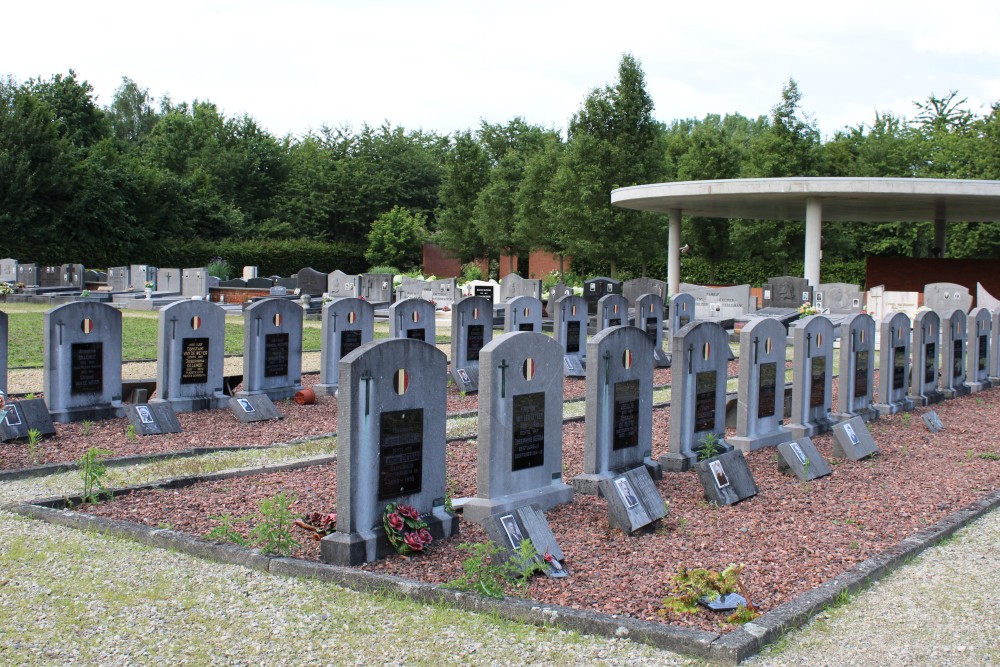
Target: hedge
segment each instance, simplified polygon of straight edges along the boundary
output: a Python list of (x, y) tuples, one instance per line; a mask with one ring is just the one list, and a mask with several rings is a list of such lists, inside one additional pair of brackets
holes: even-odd
[(192, 268), (206, 266), (213, 257), (220, 257), (228, 262), (234, 274), (229, 277), (238, 277), (243, 266), (257, 266), (259, 275), (291, 276), (301, 269), (308, 267), (326, 273), (336, 270), (351, 274), (363, 273), (367, 266), (364, 258), (365, 244), (356, 244), (344, 242), (330, 243), (305, 238), (299, 239), (265, 240), (224, 240), (220, 242), (213, 242), (200, 239), (166, 240), (147, 250), (146, 255), (138, 260), (160, 267)]

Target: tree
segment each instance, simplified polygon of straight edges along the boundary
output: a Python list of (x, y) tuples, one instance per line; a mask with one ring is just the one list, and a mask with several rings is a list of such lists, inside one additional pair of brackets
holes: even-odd
[(115, 91), (114, 98), (107, 112), (114, 136), (123, 141), (136, 144), (149, 135), (158, 120), (158, 116), (153, 107), (154, 98), (149, 95), (149, 90), (140, 87), (128, 77), (123, 77), (121, 86)]
[(489, 156), (469, 130), (456, 135), (450, 149), (445, 155), (442, 180), (439, 195), (440, 207), (437, 212), (437, 228), (434, 240), (449, 253), (464, 263), (488, 256), (488, 248), (479, 228), (472, 224), (476, 204), (480, 191), (489, 183), (490, 171)]
[(373, 266), (392, 266), (403, 271), (407, 271), (419, 266), (422, 260), (422, 246), (428, 236), (426, 216), (420, 212), (413, 213), (404, 208), (397, 206), (381, 215), (374, 221), (368, 234), (369, 246), (364, 258)]

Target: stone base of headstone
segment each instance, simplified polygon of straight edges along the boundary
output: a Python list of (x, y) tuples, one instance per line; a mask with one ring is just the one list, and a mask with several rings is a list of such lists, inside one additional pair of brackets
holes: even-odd
[(318, 383), (311, 386), (317, 395), (322, 395), (335, 396), (339, 386), (338, 384), (322, 384)]
[(780, 426), (777, 430), (750, 436), (728, 436), (725, 440), (735, 448), (743, 452), (753, 451), (762, 448), (776, 446), (783, 442), (786, 442), (792, 439), (792, 435), (788, 430)]
[[(389, 541), (381, 522), (370, 530), (356, 533), (336, 532), (324, 537), (320, 544), (320, 560), (324, 563), (343, 566), (356, 566), (393, 555), (396, 551)], [(420, 517), (427, 525), (427, 529), (435, 540), (444, 540), (459, 534), (460, 519), (440, 507), (434, 509), (432, 513)], [(434, 547), (433, 541), (430, 548)]]
[(678, 472), (687, 472), (698, 460), (697, 454), (686, 455), (678, 453), (670, 453), (660, 456), (659, 461), (664, 471), (675, 473)]
[(549, 576), (566, 577), (566, 571), (562, 564), (564, 555), (553, 534), (541, 509), (536, 506), (524, 506), (508, 512), (500, 512), (487, 517), (481, 522), (490, 540), (502, 549), (500, 556), (501, 561), (509, 560), (525, 538), (530, 541), (537, 555), (535, 560), (544, 564), (546, 553), (559, 563), (558, 568), (551, 568), (545, 573)]
[(546, 510), (561, 504), (571, 502), (574, 494), (573, 487), (567, 484), (555, 481), (547, 487), (494, 498), (484, 498), (476, 497), (468, 498), (462, 505), (463, 517), (467, 520), (481, 524), (489, 517), (495, 514), (508, 513), (516, 509), (532, 505), (542, 511)]
[(663, 518), (667, 513), (665, 504), (655, 484), (644, 468), (635, 468), (622, 474), (601, 481), (599, 485), (601, 495), (607, 499), (610, 525), (630, 534)]
[(299, 391), (303, 388), (300, 384), (296, 385), (261, 390), (252, 393), (243, 391), (237, 393), (238, 396), (252, 396), (265, 395), (275, 402), (291, 398)]
[(226, 407), (229, 403), (230, 397), (222, 393), (211, 396), (197, 397), (183, 397), (167, 399), (153, 398), (149, 399), (149, 404), (153, 405), (161, 403), (169, 403), (175, 413), (192, 412), (220, 409)]
[[(570, 480), (576, 494), (587, 495), (603, 495), (601, 484), (624, 473), (624, 471), (610, 471), (605, 473), (581, 474)], [(642, 467), (653, 481), (662, 479), (663, 469), (659, 462), (646, 456)]]
[(841, 422), (846, 421), (854, 417), (860, 417), (865, 423), (877, 420), (879, 416), (879, 412), (875, 405), (872, 405), (865, 409), (860, 409), (853, 412), (841, 413), (837, 412), (831, 413), (831, 418), (836, 422)]
[(845, 458), (857, 461), (876, 454), (879, 450), (865, 424), (860, 417), (856, 417), (836, 425), (833, 430), (834, 441), (833, 446), (833, 456), (837, 458)]
[(469, 393), (478, 393), (479, 371), (478, 366), (471, 366), (466, 368), (451, 368), (450, 374), (457, 387), (460, 392)]
[(172, 405), (168, 402), (161, 402), (152, 404), (144, 403), (125, 406), (125, 413), (137, 436), (157, 435), (161, 434), (182, 432), (182, 428), (177, 418)]
[(699, 462), (695, 468), (704, 490), (706, 499), (710, 502), (720, 506), (733, 504), (757, 494), (758, 488), (752, 476), (742, 451), (736, 450)]
[(670, 368), (672, 360), (671, 355), (665, 352), (661, 349), (653, 349), (654, 368)]
[(108, 419), (119, 418), (124, 416), (124, 407), (120, 401), (114, 401), (107, 405), (67, 408), (49, 411), (53, 421), (57, 423), (68, 423), (86, 421), (96, 421)]
[(565, 355), (563, 360), (564, 362), (564, 377), (586, 377), (585, 362), (582, 358), (576, 355)]
[(663, 467), (660, 462), (647, 455), (644, 459), (644, 466), (652, 479), (656, 481), (663, 479)]
[(944, 429), (944, 425), (935, 411), (930, 411), (921, 415), (921, 418), (928, 431), (932, 433), (936, 433)]
[(935, 390), (925, 394), (908, 397), (909, 407), (906, 407), (893, 410), (883, 410), (883, 407), (890, 407), (898, 404), (890, 404), (890, 406), (885, 406), (882, 404), (876, 404), (875, 407), (879, 410), (880, 414), (890, 414), (902, 411), (909, 411), (913, 409), (914, 405), (923, 407), (942, 402), (945, 398), (944, 394), (940, 391)]
[(964, 396), (969, 394), (970, 390), (968, 386), (963, 384), (948, 388), (943, 388), (941, 391), (945, 398), (950, 400), (955, 398)]
[(795, 423), (786, 425), (785, 427), (794, 439), (805, 437), (812, 437), (820, 434), (829, 432), (837, 422), (831, 413), (826, 417), (817, 419), (812, 422), (801, 424)]
[(988, 379), (981, 382), (970, 382), (966, 383), (966, 387), (967, 387), (970, 393), (977, 393), (986, 389), (988, 389), (994, 386), (994, 383)]
[(817, 449), (810, 438), (801, 438), (796, 440), (782, 443), (777, 446), (779, 471), (793, 475), (799, 480), (804, 482), (831, 474), (831, 469)]
[(276, 419), (281, 419), (282, 415), (272, 401), (266, 394), (244, 395), (240, 394), (229, 399), (228, 404), (232, 413), (240, 422), (245, 423)]

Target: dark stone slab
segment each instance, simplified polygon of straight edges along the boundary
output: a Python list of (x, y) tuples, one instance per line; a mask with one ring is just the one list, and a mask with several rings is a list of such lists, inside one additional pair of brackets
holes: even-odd
[(600, 480), (599, 485), (600, 493), (607, 499), (610, 525), (630, 534), (663, 518), (666, 514), (666, 507), (651, 476), (645, 467), (637, 467), (609, 479)]
[(229, 407), (235, 417), (241, 422), (245, 423), (275, 419), (281, 419), (282, 417), (276, 406), (266, 394), (254, 394), (229, 398)]
[(173, 408), (169, 403), (141, 403), (132, 405), (127, 405), (125, 409), (126, 416), (134, 428), (136, 435), (140, 436), (155, 435), (167, 433), (179, 433), (183, 430), (177, 418)]
[(778, 455), (778, 467), (780, 471), (793, 475), (801, 481), (807, 481), (831, 474), (831, 469), (812, 442), (811, 438), (804, 437), (793, 441), (784, 442), (777, 445)]
[(927, 429), (932, 433), (936, 433), (944, 429), (944, 424), (936, 413), (935, 411), (930, 411), (921, 415), (922, 421)]
[(757, 494), (758, 488), (752, 476), (742, 451), (734, 450), (698, 463), (695, 468), (704, 489), (707, 500), (720, 506), (733, 504)]
[(56, 431), (54, 426), (52, 417), (44, 400), (40, 398), (34, 399), (25, 399), (18, 402), (23, 415), (28, 424), (29, 429), (36, 429), (40, 432), (42, 436), (55, 435)]
[(564, 555), (546, 521), (544, 513), (535, 506), (525, 506), (506, 512), (501, 512), (485, 518), (481, 523), (490, 539), (502, 549), (500, 560), (509, 560), (524, 539), (529, 540), (537, 552), (536, 561), (545, 563), (545, 555), (548, 554), (557, 561), (558, 566), (551, 566), (547, 575), (565, 577), (567, 572), (561, 565)]
[(839, 458), (847, 458), (853, 460), (858, 460), (866, 458), (875, 454), (879, 451), (864, 422), (861, 417), (856, 417), (835, 425), (833, 429), (834, 440), (833, 449), (833, 456)]

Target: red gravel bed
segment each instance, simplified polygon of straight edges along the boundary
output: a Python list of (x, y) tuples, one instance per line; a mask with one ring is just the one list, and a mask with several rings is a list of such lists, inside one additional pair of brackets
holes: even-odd
[[(919, 416), (929, 408), (882, 418), (868, 425), (882, 453), (870, 461), (854, 462), (832, 458), (832, 435), (815, 436), (814, 442), (833, 469), (833, 475), (804, 484), (777, 472), (774, 449), (761, 449), (747, 455), (760, 495), (730, 507), (708, 506), (695, 473), (668, 474), (657, 484), (671, 511), (660, 526), (629, 537), (609, 527), (604, 499), (577, 495), (571, 503), (547, 511), (548, 520), (565, 554), (571, 577), (555, 581), (536, 576), (526, 596), (539, 601), (651, 620), (664, 620), (658, 613), (667, 583), (680, 565), (720, 569), (733, 562), (746, 563), (743, 579), (753, 601), (766, 611), (782, 604), (1000, 487), (1000, 461), (989, 460), (1000, 452), (993, 419), (1000, 409), (1000, 389), (992, 389), (933, 406), (947, 428), (936, 435), (926, 431)], [(92, 508), (94, 514), (203, 535), (219, 523), (210, 517), (229, 512), (236, 517), (254, 516), (258, 502), (280, 491), (296, 495), (295, 513), (335, 510), (336, 464), (197, 484), (183, 489), (138, 492)], [(458, 576), (465, 553), (456, 549), (460, 543), (484, 541), (484, 532), (474, 524), (462, 523), (462, 536), (434, 544), (428, 553), (412, 558), (394, 557), (366, 565), (365, 569), (431, 582), (445, 582)], [(456, 498), (476, 493), (476, 441), (451, 442), (446, 453), (450, 491)], [(565, 424), (563, 448), (567, 480), (582, 472), (583, 422)], [(669, 409), (654, 410), (654, 456), (667, 452)], [(696, 616), (668, 617), (670, 623), (719, 631), (720, 616), (704, 611)], [(293, 555), (317, 560), (319, 544), (297, 531), (302, 547)], [(244, 534), (251, 525), (239, 524)]]

